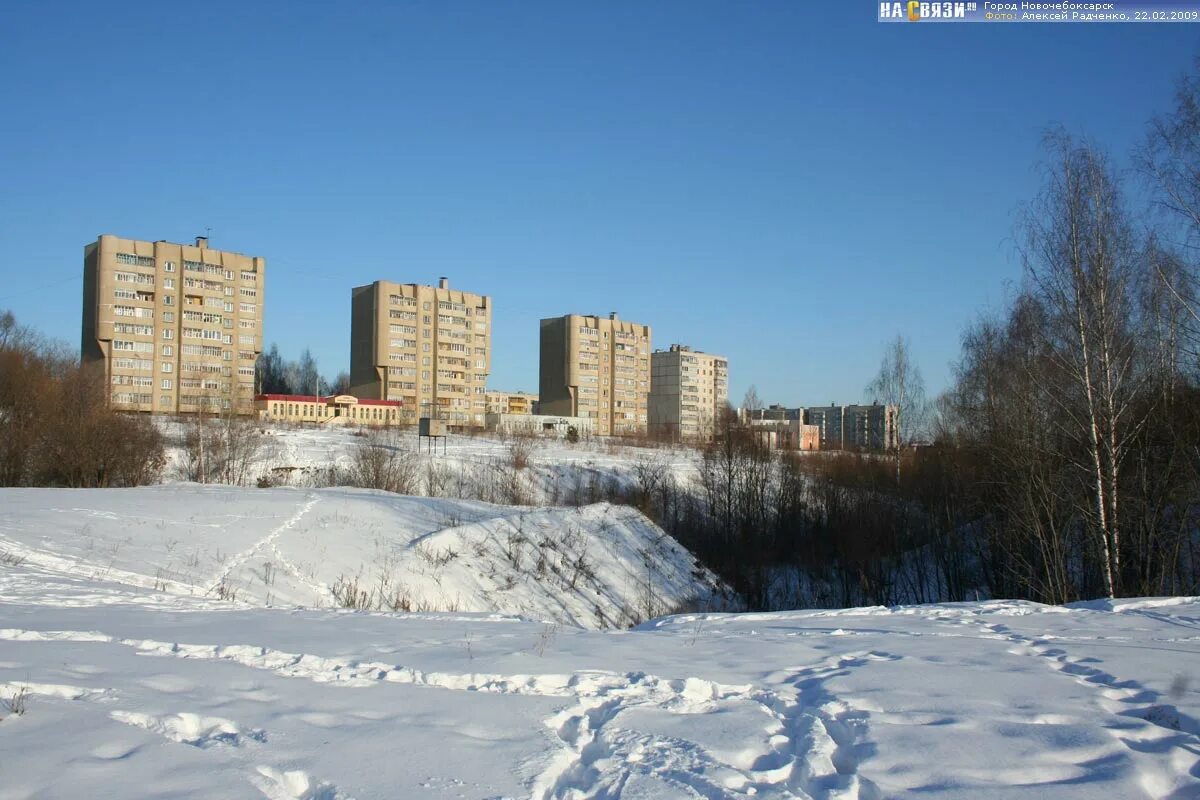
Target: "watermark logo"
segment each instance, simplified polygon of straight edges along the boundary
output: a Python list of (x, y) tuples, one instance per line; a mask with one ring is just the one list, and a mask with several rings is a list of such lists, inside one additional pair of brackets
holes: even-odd
[(969, 14), (978, 10), (978, 2), (920, 2), (916, 0), (908, 0), (908, 2), (879, 2), (879, 20), (900, 20), (905, 18), (909, 21), (916, 22), (924, 19), (931, 20), (941, 20), (966, 19)]

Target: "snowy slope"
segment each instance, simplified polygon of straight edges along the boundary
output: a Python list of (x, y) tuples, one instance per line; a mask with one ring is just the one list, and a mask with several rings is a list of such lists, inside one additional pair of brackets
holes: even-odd
[[(255, 489), (172, 484), (133, 490), (0, 490), (0, 798), (268, 798), (275, 800), (709, 798), (1200, 798), (1200, 598), (1156, 598), (1053, 607), (1005, 601), (912, 607), (745, 614), (689, 614), (657, 619), (630, 630), (601, 630), (593, 604), (641, 617), (639, 588), (650, 575), (650, 597), (663, 604), (698, 588), (690, 558), (634, 511), (607, 506), (539, 510), (341, 490)], [(348, 578), (373, 596), (402, 590), (411, 607), (457, 608), (443, 613), (363, 612), (327, 606)], [(589, 567), (569, 584), (584, 550)]]
[[(492, 611), (588, 627), (625, 627), (710, 595), (717, 582), (688, 552), (634, 509), (601, 504), (576, 508), (533, 509), (454, 500), (405, 497), (358, 489), (255, 489), (188, 484), (117, 490), (28, 489), (0, 491), (0, 553), (51, 574), (57, 582), (98, 579), (175, 595), (262, 605), (339, 606), (372, 609), (444, 611)], [(94, 602), (86, 596), (52, 596), (59, 603)]]
[[(522, 440), (528, 454), (529, 466), (521, 471), (521, 479), (534, 505), (565, 503), (578, 493), (580, 482), (632, 484), (638, 462), (654, 462), (680, 483), (696, 481), (700, 456), (694, 448), (641, 448), (622, 445), (618, 440), (595, 439), (574, 444), (552, 439)], [(252, 480), (264, 475), (296, 487), (319, 485), (331, 468), (349, 468), (354, 449), (364, 443), (361, 429), (349, 427), (300, 427), (281, 424), (264, 424), (261, 445), (248, 472)], [(435, 454), (419, 452), (416, 432), (395, 433), (394, 443), (420, 464), (420, 493), (427, 494), (424, 479), (430, 466), (456, 476), (494, 464), (511, 464), (513, 443), (482, 433), (477, 436), (450, 435)], [(183, 455), (180, 445), (186, 426), (174, 420), (157, 420), (172, 445), (168, 449), (168, 463), (163, 476), (168, 480), (182, 477), (180, 470)]]
[[(1119, 605), (1115, 611), (1000, 602), (916, 608), (674, 617), (629, 632), (559, 628), (495, 615), (376, 614), (235, 607), (93, 579), (37, 587), (37, 567), (8, 567), (0, 616), (0, 698), (26, 689), (25, 714), (0, 719), (0, 798), (163, 797), (280, 798), (884, 798), (1193, 798), (1200, 792), (1200, 711), (1195, 682), (1200, 661), (1200, 602)], [(71, 607), (48, 603), (51, 594), (89, 600)]]

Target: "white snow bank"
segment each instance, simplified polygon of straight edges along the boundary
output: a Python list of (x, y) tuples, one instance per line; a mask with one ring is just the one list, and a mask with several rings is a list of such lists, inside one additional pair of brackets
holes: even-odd
[(0, 491), (0, 556), (31, 571), (23, 582), (17, 574), (0, 581), (0, 599), (88, 605), (125, 602), (128, 587), (144, 588), (168, 598), (188, 597), (207, 604), (230, 602), (257, 605), (322, 606), (411, 611), (495, 612), (588, 627), (624, 627), (720, 592), (719, 582), (674, 540), (634, 509), (603, 504), (574, 508), (523, 508), (464, 501), (407, 497), (356, 489), (257, 489), (181, 484), (121, 490), (28, 489)]

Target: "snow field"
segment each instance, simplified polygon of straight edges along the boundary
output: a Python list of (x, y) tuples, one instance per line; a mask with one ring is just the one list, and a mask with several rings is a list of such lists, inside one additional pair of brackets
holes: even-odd
[[(561, 798), (883, 798), (915, 793), (940, 797), (1194, 797), (1200, 789), (1200, 702), (1178, 676), (1195, 671), (1200, 630), (1200, 602), (1112, 611), (1005, 603), (756, 615), (686, 615), (653, 621), (636, 631), (584, 631), (489, 615), (379, 614), (244, 608), (166, 608), (130, 604), (60, 609), (16, 603), (0, 607), (0, 679), (26, 674), (47, 690), (31, 696), (25, 715), (0, 721), (0, 757), (22, 759), (15, 781), (0, 786), (0, 797), (78, 797), (97, 779), (121, 797), (188, 795), (284, 798), (497, 797)], [(131, 600), (154, 591), (131, 588)]]

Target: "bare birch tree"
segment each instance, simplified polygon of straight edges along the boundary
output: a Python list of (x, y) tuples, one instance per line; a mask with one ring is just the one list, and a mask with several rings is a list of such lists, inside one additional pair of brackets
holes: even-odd
[(1093, 509), (1089, 515), (1100, 548), (1105, 589), (1110, 598), (1119, 591), (1121, 570), (1120, 481), (1122, 465), (1142, 420), (1135, 415), (1134, 401), (1140, 377), (1136, 369), (1133, 296), (1140, 262), (1117, 182), (1105, 155), (1089, 145), (1077, 143), (1060, 131), (1047, 136), (1048, 163), (1045, 169), (1045, 188), (1026, 214), (1023, 262), (1034, 292), (1050, 316), (1046, 331), (1051, 360), (1063, 378), (1051, 393), (1059, 426), (1071, 444), (1078, 468), (1086, 475)]

